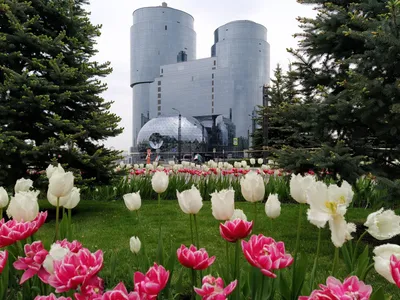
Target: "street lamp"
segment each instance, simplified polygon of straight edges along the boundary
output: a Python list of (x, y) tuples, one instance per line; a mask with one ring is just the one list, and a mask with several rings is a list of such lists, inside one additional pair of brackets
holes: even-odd
[(178, 160), (180, 163), (181, 159), (181, 114), (179, 110), (175, 108), (171, 108), (174, 110), (178, 112), (179, 114), (178, 132)]

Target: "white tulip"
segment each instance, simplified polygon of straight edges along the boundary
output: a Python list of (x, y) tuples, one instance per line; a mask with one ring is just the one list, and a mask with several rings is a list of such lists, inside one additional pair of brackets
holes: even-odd
[(165, 169), (163, 165), (162, 167), (161, 165), (157, 167), (158, 172), (159, 171), (163, 171)]
[(368, 233), (378, 240), (384, 240), (389, 239), (399, 234), (400, 234), (400, 216), (396, 215), (393, 210), (388, 210), (384, 211), (382, 207), (379, 211), (372, 213), (368, 216), (366, 221), (364, 225), (368, 228)]
[(274, 219), (280, 216), (281, 210), (281, 204), (280, 202), (277, 194), (270, 194), (265, 204), (265, 209), (266, 215), (270, 218)]
[(139, 165), (138, 164), (134, 164), (134, 169), (137, 169), (135, 170), (139, 169)]
[(34, 220), (37, 216), (39, 212), (39, 207), (37, 197), (40, 192), (38, 191), (28, 191), (26, 192), (22, 192), (16, 193), (14, 197), (12, 197), (7, 210), (7, 215), (15, 220), (19, 222), (28, 222)]
[(152, 178), (152, 182), (151, 180), (153, 190), (157, 193), (160, 194), (164, 192), (168, 187), (169, 179), (168, 181), (168, 176), (165, 172), (159, 171), (157, 172), (155, 172)]
[(293, 199), (299, 203), (307, 203), (307, 190), (315, 183), (315, 179), (313, 176), (309, 176), (309, 175), (303, 177), (301, 174), (296, 175), (292, 174), (290, 182), (290, 194)]
[(175, 165), (175, 161), (170, 161), (167, 163), (171, 166), (174, 166)]
[(197, 214), (200, 210), (202, 208), (203, 204), (202, 198), (198, 189), (193, 185), (191, 189), (183, 191), (184, 192), (180, 193), (176, 191), (178, 202), (181, 209), (185, 214)]
[(218, 168), (222, 169), (224, 165), (223, 166), (223, 162), (218, 162), (217, 167), (218, 165)]
[(350, 203), (348, 200), (348, 192), (347, 187), (341, 188), (335, 185), (330, 185), (329, 187), (325, 184), (321, 182), (315, 182), (307, 191), (307, 198), (310, 208), (307, 213), (309, 221), (314, 225), (322, 229), (328, 221), (331, 232), (331, 237), (333, 244), (337, 247), (341, 247), (345, 241), (349, 234), (347, 225), (344, 216)]
[(254, 158), (250, 158), (250, 164), (253, 165), (256, 163), (255, 159)]
[(356, 225), (353, 223), (347, 223), (346, 236), (346, 238), (345, 236), (346, 241), (352, 240), (353, 238), (352, 233), (356, 232)]
[(49, 180), (49, 185), (48, 189), (50, 193), (56, 197), (64, 197), (68, 196), (71, 191), (73, 187), (74, 179), (73, 173), (71, 172), (65, 172), (55, 171), (52, 175)]
[(72, 209), (76, 207), (80, 201), (80, 189), (75, 187), (73, 187), (70, 194), (69, 193), (68, 201), (62, 206), (67, 209)]
[(154, 169), (154, 168), (153, 164), (146, 164), (145, 168), (150, 171), (153, 171)]
[[(0, 207), (1, 209), (5, 208), (8, 204), (9, 200), (9, 197), (7, 191), (2, 187), (0, 187)], [(2, 217), (1, 215), (0, 218)]]
[(270, 169), (269, 165), (267, 165), (263, 164), (261, 167), (262, 170), (269, 170)]
[(141, 200), (140, 191), (136, 192), (138, 193), (130, 193), (123, 195), (124, 202), (128, 210), (132, 211), (139, 210), (141, 206)]
[(385, 278), (391, 283), (395, 283), (395, 282), (391, 274), (390, 265), (390, 259), (392, 255), (395, 255), (397, 259), (400, 259), (400, 247), (399, 245), (391, 244), (386, 244), (379, 246), (374, 249), (373, 252), (375, 256), (373, 257), (374, 261), (374, 266), (377, 273), (378, 273)]
[(241, 163), (240, 162), (236, 162), (235, 160), (234, 164), (234, 168), (238, 169), (241, 168)]
[(242, 161), (241, 161), (240, 165), (244, 168), (248, 167), (247, 166), (247, 162), (244, 160)]
[(62, 164), (57, 164), (59, 165), (55, 167), (51, 164), (47, 167), (46, 171), (46, 175), (48, 179), (50, 179), (52, 175), (56, 172), (65, 173), (65, 171), (61, 165)]
[(57, 197), (56, 197), (50, 193), (49, 189), (47, 192), (47, 198), (50, 204), (54, 206), (57, 206)]
[(234, 209), (234, 212), (231, 218), (230, 219), (231, 221), (236, 219), (240, 219), (246, 221), (247, 221), (247, 217), (244, 213), (243, 210), (239, 209)]
[(254, 202), (261, 201), (264, 199), (265, 191), (265, 186), (263, 178), (258, 174), (255, 172), (251, 171), (241, 178), (240, 182), (241, 188), (241, 192), (246, 201), (250, 202)]
[(259, 158), (258, 161), (257, 161), (259, 165), (262, 165), (263, 163), (263, 158)]
[(136, 254), (140, 251), (141, 247), (141, 242), (139, 238), (138, 237), (132, 236), (130, 239), (130, 249), (132, 253)]
[(228, 190), (222, 190), (219, 192), (215, 192), (211, 194), (212, 213), (215, 219), (223, 221), (229, 220), (232, 216), (234, 212), (234, 192), (233, 188)]
[(54, 272), (54, 267), (53, 265), (54, 261), (59, 261), (63, 259), (66, 255), (70, 253), (70, 249), (62, 247), (61, 245), (53, 243), (51, 246), (49, 253), (46, 257), (43, 263), (44, 268), (48, 273), (53, 274)]
[(33, 181), (29, 179), (22, 178), (17, 180), (14, 188), (15, 192), (16, 193), (23, 192), (27, 192), (33, 185)]
[(142, 169), (144, 168), (144, 164), (142, 163), (143, 164), (139, 164), (139, 168)]

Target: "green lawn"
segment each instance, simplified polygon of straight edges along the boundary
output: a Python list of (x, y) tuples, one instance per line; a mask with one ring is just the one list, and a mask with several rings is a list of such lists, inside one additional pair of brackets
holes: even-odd
[[(122, 200), (110, 202), (82, 201), (74, 211), (73, 220), (76, 239), (82, 242), (84, 246), (93, 251), (103, 249), (105, 256), (105, 266), (100, 276), (106, 279), (107, 288), (111, 288), (120, 281), (124, 281), (127, 286), (132, 289), (132, 276), (138, 261), (129, 249), (129, 240), (132, 235), (139, 236), (146, 249), (146, 253), (154, 260), (156, 256), (156, 250), (158, 242), (158, 222), (159, 214), (156, 201), (144, 201), (140, 210), (140, 220), (138, 224), (135, 213), (128, 212)], [(264, 213), (264, 205), (258, 203), (258, 214), (254, 232), (270, 236), (277, 240), (285, 241), (287, 252), (293, 251), (295, 245), (299, 205), (291, 204), (282, 205), (282, 215), (271, 223)], [(163, 242), (168, 251), (177, 249), (181, 244), (189, 245), (191, 241), (189, 222), (189, 216), (182, 213), (176, 201), (162, 201), (162, 209), (161, 213), (163, 230)], [(206, 248), (209, 254), (217, 256), (216, 264), (225, 264), (226, 260), (225, 249), (225, 241), (220, 237), (218, 223), (212, 216), (210, 202), (204, 202), (204, 205), (198, 216), (199, 233), (201, 246)], [(330, 231), (326, 228), (323, 232), (323, 239), (317, 274), (317, 282), (324, 282), (332, 267), (334, 248), (330, 240)], [(316, 249), (318, 229), (307, 222), (305, 212), (301, 230), (301, 250), (309, 255), (309, 271), (311, 271), (313, 259)], [(54, 210), (46, 201), (40, 201), (41, 209), (50, 209), (50, 217), (48, 221), (36, 234), (36, 238), (42, 239), (48, 247), (54, 235)], [(399, 289), (382, 278), (373, 270), (369, 274), (366, 281), (376, 289), (381, 286), (396, 299), (400, 297)], [(363, 223), (367, 216), (372, 211), (363, 209), (350, 209), (347, 215), (347, 220), (359, 223)], [(253, 219), (254, 209), (253, 204), (242, 202), (237, 202), (235, 207), (243, 209), (249, 219)], [(113, 253), (118, 253), (117, 260), (117, 266), (114, 278), (112, 278), (110, 264)], [(343, 264), (340, 269), (342, 278), (346, 276)], [(217, 272), (217, 268), (215, 267), (210, 271)], [(242, 266), (248, 263), (243, 259)], [(174, 281), (179, 277), (175, 274)], [(187, 281), (187, 289), (190, 283)]]

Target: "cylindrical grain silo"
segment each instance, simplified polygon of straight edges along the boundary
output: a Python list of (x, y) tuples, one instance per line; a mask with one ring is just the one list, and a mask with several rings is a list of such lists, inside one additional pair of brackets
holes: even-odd
[(178, 58), (184, 58), (188, 60), (192, 60), (196, 59), (196, 34), (194, 30), (194, 20), (192, 16), (182, 11), (168, 7), (164, 2), (162, 6), (154, 7), (147, 7), (138, 9), (133, 12), (133, 24), (131, 28), (131, 77), (130, 84), (133, 90), (133, 145), (134, 149), (136, 145), (137, 134), (146, 121), (149, 111), (149, 83), (153, 82), (155, 78), (162, 75), (161, 65), (177, 63)]
[(251, 21), (244, 20), (231, 22), (224, 25), (215, 30), (214, 35), (215, 42), (211, 49), (212, 55), (218, 57), (218, 69), (228, 68), (230, 69), (227, 80), (231, 82), (234, 90), (232, 99), (225, 99), (231, 103), (224, 103), (223, 106), (232, 108), (232, 120), (236, 127), (236, 136), (241, 137), (247, 137), (248, 131), (253, 132), (255, 126), (251, 116), (258, 105), (262, 105), (262, 96), (263, 86), (269, 83), (270, 56), (269, 47), (267, 40), (267, 30), (264, 26)]

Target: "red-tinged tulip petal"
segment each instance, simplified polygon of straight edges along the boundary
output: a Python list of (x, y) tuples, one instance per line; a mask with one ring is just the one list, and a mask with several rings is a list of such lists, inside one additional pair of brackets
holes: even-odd
[(194, 291), (204, 299), (226, 299), (229, 294), (234, 290), (237, 284), (237, 280), (231, 282), (228, 286), (224, 288), (224, 283), (222, 279), (220, 278), (215, 278), (210, 275), (206, 275), (208, 276), (203, 277), (202, 283), (203, 283), (202, 287), (198, 288), (194, 287)]
[(393, 279), (397, 286), (400, 288), (400, 259), (396, 259), (398, 258), (394, 255), (392, 255), (390, 259), (390, 271)]

